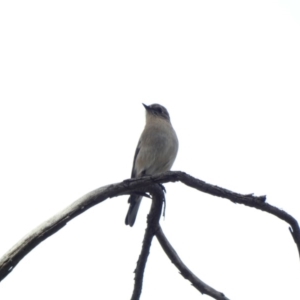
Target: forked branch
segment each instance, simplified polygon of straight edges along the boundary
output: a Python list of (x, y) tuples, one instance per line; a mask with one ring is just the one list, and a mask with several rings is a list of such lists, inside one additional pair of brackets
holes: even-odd
[(148, 192), (152, 195), (153, 201), (142, 249), (136, 270), (135, 281), (135, 286), (132, 299), (139, 299), (142, 286), (143, 275), (153, 236), (155, 234), (172, 261), (180, 269), (183, 276), (189, 280), (199, 291), (219, 300), (223, 300), (228, 299), (221, 293), (216, 291), (201, 281), (185, 267), (174, 250), (165, 238), (159, 226), (158, 220), (161, 214), (161, 206), (163, 197), (161, 189), (156, 183), (163, 183), (180, 181), (185, 184), (198, 190), (212, 195), (228, 199), (233, 202), (256, 208), (269, 213), (287, 222), (290, 226), (290, 231), (297, 246), (300, 257), (300, 231), (298, 223), (295, 218), (284, 211), (267, 203), (265, 196), (242, 195), (217, 186), (206, 183), (187, 174), (179, 171), (175, 172), (170, 171), (160, 175), (152, 177), (148, 176), (136, 179), (131, 179), (99, 188), (83, 196), (61, 212), (42, 224), (22, 239), (3, 256), (0, 261), (0, 281), (4, 279), (25, 256), (40, 243), (63, 227), (70, 221), (77, 216), (95, 205), (100, 203), (106, 199), (122, 195), (127, 195), (136, 192), (143, 193)]

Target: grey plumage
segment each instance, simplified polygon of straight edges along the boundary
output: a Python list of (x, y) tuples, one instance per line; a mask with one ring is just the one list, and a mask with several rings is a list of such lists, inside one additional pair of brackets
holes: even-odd
[[(158, 104), (153, 104), (149, 106), (143, 104), (146, 110), (146, 124), (139, 141), (137, 147), (134, 158), (131, 178), (136, 178), (148, 175), (156, 175), (170, 170), (175, 160), (178, 149), (178, 140), (175, 132), (171, 124), (169, 114), (165, 107)], [(126, 214), (125, 224), (133, 227), (142, 197), (137, 195), (131, 195), (128, 200), (130, 204), (127, 215)]]

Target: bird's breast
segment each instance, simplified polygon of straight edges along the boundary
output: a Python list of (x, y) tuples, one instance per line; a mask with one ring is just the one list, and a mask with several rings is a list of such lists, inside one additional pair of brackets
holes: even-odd
[(176, 134), (174, 130), (169, 122), (165, 122), (165, 124), (156, 123), (151, 126), (146, 126), (144, 131), (141, 137), (141, 148), (136, 160), (135, 164), (136, 174), (155, 175), (165, 172), (171, 169), (176, 157), (178, 149), (178, 140)]

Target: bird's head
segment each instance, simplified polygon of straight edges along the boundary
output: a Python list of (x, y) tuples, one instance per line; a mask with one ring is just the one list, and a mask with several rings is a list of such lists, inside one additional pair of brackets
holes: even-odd
[(170, 121), (170, 117), (168, 112), (166, 108), (163, 106), (159, 104), (153, 104), (149, 105), (149, 106), (143, 103), (144, 108), (145, 106), (146, 112), (146, 119), (148, 119), (148, 117), (156, 117), (168, 120), (169, 121)]

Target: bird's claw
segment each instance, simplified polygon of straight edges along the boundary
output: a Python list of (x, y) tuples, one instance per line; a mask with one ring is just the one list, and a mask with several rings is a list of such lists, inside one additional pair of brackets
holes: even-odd
[(132, 196), (132, 194), (144, 197), (152, 199), (150, 198), (152, 197), (148, 194), (143, 192), (135, 192), (131, 194)]
[(157, 184), (160, 186), (164, 193), (166, 193), (166, 190), (164, 186), (160, 183)]

